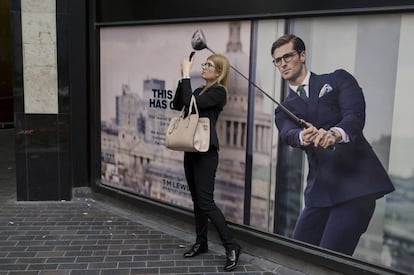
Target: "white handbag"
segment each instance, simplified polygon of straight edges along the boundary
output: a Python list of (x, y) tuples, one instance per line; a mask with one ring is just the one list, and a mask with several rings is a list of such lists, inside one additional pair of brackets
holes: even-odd
[[(198, 107), (194, 96), (192, 96), (187, 117), (184, 117), (185, 113), (185, 108), (184, 106), (179, 116), (171, 118), (165, 137), (165, 145), (168, 149), (189, 152), (204, 152), (208, 151), (210, 143), (210, 121), (208, 117), (199, 117)], [(192, 114), (192, 109), (196, 110), (194, 114)]]

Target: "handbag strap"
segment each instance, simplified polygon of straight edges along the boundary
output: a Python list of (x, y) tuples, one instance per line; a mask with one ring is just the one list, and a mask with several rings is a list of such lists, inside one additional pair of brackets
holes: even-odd
[[(189, 109), (188, 113), (188, 117), (192, 112), (193, 106), (195, 110), (195, 112), (198, 116), (199, 114), (199, 113), (197, 105), (195, 98), (195, 97), (193, 94), (190, 101)], [(184, 118), (185, 116), (185, 107), (184, 105), (181, 111), (180, 116), (180, 117)]]
[(193, 113), (192, 112), (193, 106), (195, 110), (197, 115), (199, 114), (198, 107), (196, 102), (195, 97), (196, 96), (192, 95), (189, 108), (189, 114)]

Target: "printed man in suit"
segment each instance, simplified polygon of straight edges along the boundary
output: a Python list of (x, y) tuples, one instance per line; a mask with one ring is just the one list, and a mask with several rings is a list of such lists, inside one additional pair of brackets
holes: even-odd
[(363, 134), (363, 129), (365, 122), (365, 102), (362, 90), (353, 76), (341, 68), (332, 73), (317, 75), (308, 70), (305, 63), (306, 59), (305, 44), (299, 37), (289, 34), (281, 37), (273, 43), (271, 50), (274, 64), (289, 85), (289, 93), (283, 103), (287, 108), (304, 121), (305, 127), (298, 125), (278, 107), (275, 111), (275, 119), (282, 141), (293, 147), (302, 148), (306, 153), (309, 164), (309, 171), (306, 188), (304, 192), (305, 206), (298, 219), (293, 234), (294, 239), (346, 254), (352, 255), (361, 236), (366, 230), (372, 217), (377, 199), (394, 190), (391, 180)]

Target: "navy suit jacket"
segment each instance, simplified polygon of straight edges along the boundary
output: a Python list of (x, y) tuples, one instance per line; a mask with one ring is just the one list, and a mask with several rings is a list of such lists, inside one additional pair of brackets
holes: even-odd
[[(318, 128), (330, 129), (332, 127), (341, 127), (350, 137), (350, 143), (337, 143), (334, 151), (311, 145), (302, 147), (299, 138), (299, 133), (302, 129), (279, 108), (275, 109), (275, 121), (282, 140), (293, 147), (303, 148), (307, 154), (309, 165), (309, 173), (307, 179), (307, 185), (304, 193), (306, 206), (317, 207), (330, 206), (364, 196), (374, 196), (378, 198), (394, 190), (392, 183), (387, 173), (363, 134), (363, 130), (365, 122), (365, 101), (362, 90), (353, 76), (344, 70), (338, 70), (332, 73), (320, 75), (311, 73), (309, 84), (309, 99), (307, 103), (300, 98), (295, 91), (290, 91), (283, 104), (296, 115)], [(330, 85), (330, 91), (321, 97), (318, 96), (324, 84)]]
[(186, 109), (186, 114), (188, 114), (188, 110), (192, 95), (194, 95), (197, 105), (199, 112), (199, 117), (208, 117), (210, 121), (210, 146), (212, 145), (219, 149), (219, 142), (216, 130), (216, 123), (220, 113), (223, 109), (226, 102), (227, 95), (226, 91), (224, 87), (219, 85), (215, 85), (210, 88), (200, 95), (202, 88), (196, 88), (192, 93), (191, 83), (190, 79), (182, 79), (178, 84), (173, 101), (173, 109), (177, 110), (181, 110), (185, 105)]

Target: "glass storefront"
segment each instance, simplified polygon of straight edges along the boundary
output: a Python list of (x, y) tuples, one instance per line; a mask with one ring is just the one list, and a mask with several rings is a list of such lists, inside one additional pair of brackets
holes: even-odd
[[(307, 66), (314, 73), (326, 73), (342, 67), (355, 76), (363, 90), (367, 104), (365, 134), (393, 181), (396, 191), (379, 200), (368, 230), (360, 240), (354, 257), (373, 263), (391, 267), (409, 273), (413, 273), (414, 242), (414, 166), (408, 158), (414, 154), (411, 144), (414, 139), (414, 132), (409, 121), (414, 117), (414, 109), (409, 105), (413, 97), (409, 86), (414, 72), (414, 53), (410, 50), (414, 44), (414, 14), (340, 16), (250, 21), (215, 22), (195, 24), (170, 24), (117, 27), (101, 27), (100, 32), (101, 143), (101, 182), (106, 185), (191, 210), (192, 202), (185, 180), (182, 162), (183, 153), (166, 149), (163, 144), (164, 133), (170, 117), (178, 114), (169, 107), (180, 75), (179, 69), (180, 60), (191, 52), (190, 38), (196, 29), (202, 29), (207, 39), (208, 46), (215, 51), (227, 55), (232, 65), (246, 76), (253, 76), (252, 81), (278, 101), (286, 95), (286, 88), (271, 60), (270, 48), (275, 39), (288, 30), (304, 39), (307, 47)], [(295, 223), (303, 204), (303, 192), (307, 170), (306, 159), (301, 151), (280, 146), (274, 120), (274, 103), (256, 89), (252, 89), (244, 78), (232, 70), (229, 87), (229, 101), (221, 115), (217, 127), (221, 146), (219, 168), (217, 174), (215, 200), (229, 221), (250, 226), (259, 230), (290, 237)], [(200, 66), (210, 53), (205, 50), (196, 52), (192, 81), (193, 88), (201, 85)]]

